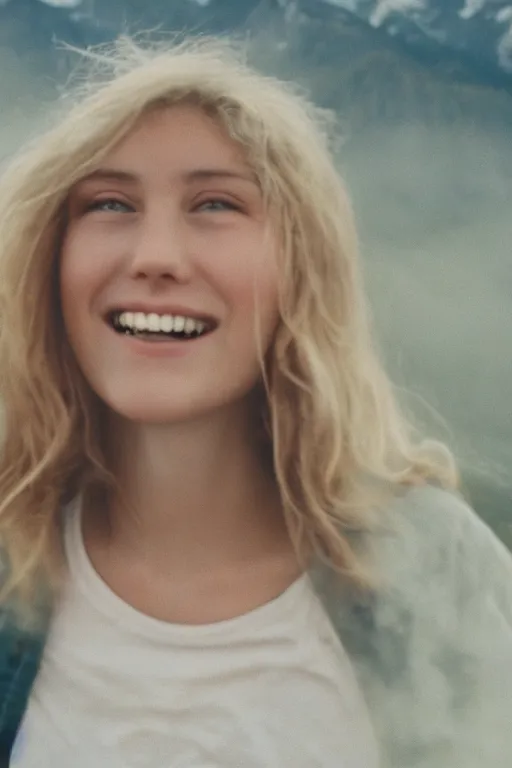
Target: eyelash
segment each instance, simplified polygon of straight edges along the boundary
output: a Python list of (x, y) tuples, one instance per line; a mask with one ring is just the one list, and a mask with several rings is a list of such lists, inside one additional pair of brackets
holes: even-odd
[(115, 198), (106, 198), (94, 200), (88, 203), (84, 207), (84, 212), (87, 213), (96, 211), (101, 210), (101, 207), (107, 204), (112, 204), (121, 205), (126, 207), (130, 207), (128, 204)]
[[(131, 208), (130, 204), (116, 198), (106, 198), (102, 199), (97, 199), (85, 205), (84, 212), (88, 213), (102, 210), (102, 206), (109, 204), (113, 204), (123, 206), (126, 208)], [(202, 207), (208, 204), (220, 204), (228, 210), (239, 212), (243, 211), (242, 206), (223, 198), (212, 197), (204, 200), (199, 203), (194, 210)]]

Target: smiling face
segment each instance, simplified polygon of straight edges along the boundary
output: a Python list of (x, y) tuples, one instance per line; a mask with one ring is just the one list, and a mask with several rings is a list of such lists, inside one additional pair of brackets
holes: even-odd
[(82, 372), (94, 391), (111, 409), (129, 420), (164, 423), (197, 417), (240, 400), (253, 389), (260, 375), (256, 330), (257, 322), (265, 354), (278, 322), (276, 250), (259, 187), (238, 146), (230, 140), (216, 122), (194, 107), (177, 106), (147, 116), (104, 160), (96, 172), (80, 181), (70, 192), (67, 225), (60, 256), (60, 291), (65, 330)]

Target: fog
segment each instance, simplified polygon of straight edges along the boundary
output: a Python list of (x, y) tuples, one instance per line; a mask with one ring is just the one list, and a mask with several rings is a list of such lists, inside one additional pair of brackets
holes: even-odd
[(404, 130), (376, 136), (362, 151), (347, 159), (347, 171), (361, 225), (362, 247), (377, 325), (390, 364), (402, 382), (423, 393), (448, 421), (463, 454), (495, 461), (510, 469), (512, 458), (512, 410), (507, 402), (512, 383), (512, 338), (511, 169), (512, 149), (504, 135), (500, 144), (482, 130), (462, 136), (450, 127), (426, 130), (414, 125)]

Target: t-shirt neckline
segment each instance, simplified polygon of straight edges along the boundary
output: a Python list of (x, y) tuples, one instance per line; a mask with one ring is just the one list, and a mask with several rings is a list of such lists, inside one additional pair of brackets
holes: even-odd
[(69, 504), (64, 516), (64, 543), (66, 557), (71, 578), (84, 596), (106, 619), (140, 635), (190, 643), (200, 643), (205, 641), (225, 643), (227, 638), (245, 637), (280, 622), (289, 621), (291, 615), (295, 614), (301, 602), (312, 600), (313, 594), (308, 573), (301, 574), (293, 583), (274, 599), (236, 617), (208, 624), (182, 624), (166, 622), (143, 613), (126, 602), (112, 590), (95, 569), (86, 551), (82, 529), (82, 503), (80, 497)]

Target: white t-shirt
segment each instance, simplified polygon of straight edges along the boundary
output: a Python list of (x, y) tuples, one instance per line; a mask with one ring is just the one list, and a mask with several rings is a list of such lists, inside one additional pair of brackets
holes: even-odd
[(237, 618), (201, 626), (168, 624), (142, 614), (118, 598), (99, 577), (89, 560), (82, 541), (79, 506), (70, 508), (64, 541), (70, 570), (67, 587), (56, 613), (41, 666), (10, 762), (12, 768), (225, 768), (377, 768), (377, 746), (368, 715), (350, 663), (305, 574), (275, 600)]

